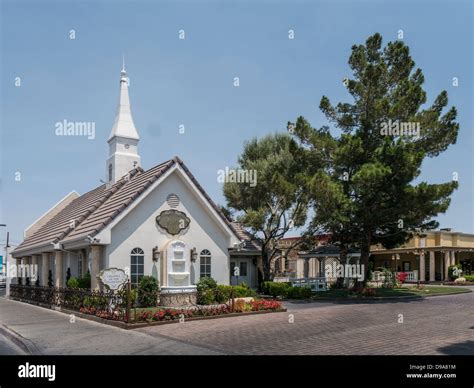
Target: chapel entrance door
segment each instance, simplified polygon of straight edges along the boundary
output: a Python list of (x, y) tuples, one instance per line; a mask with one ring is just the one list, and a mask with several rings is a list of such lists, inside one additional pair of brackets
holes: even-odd
[(246, 258), (234, 258), (236, 259), (231, 259), (230, 264), (230, 276), (231, 274), (230, 283), (232, 285), (238, 285), (244, 283), (251, 286), (250, 271), (250, 263), (251, 265), (250, 259)]

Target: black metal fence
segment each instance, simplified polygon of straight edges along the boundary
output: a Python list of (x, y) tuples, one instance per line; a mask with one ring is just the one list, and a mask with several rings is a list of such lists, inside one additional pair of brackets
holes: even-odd
[(97, 316), (101, 318), (124, 321), (128, 322), (130, 315), (130, 292), (127, 288), (118, 292), (110, 291), (92, 291), (87, 289), (63, 288), (18, 285), (10, 285), (10, 297), (14, 299), (45, 306), (52, 308), (56, 306), (60, 308)]

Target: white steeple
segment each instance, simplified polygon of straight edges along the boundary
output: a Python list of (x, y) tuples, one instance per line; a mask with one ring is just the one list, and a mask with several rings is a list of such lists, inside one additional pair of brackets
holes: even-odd
[(107, 182), (114, 183), (131, 170), (140, 165), (140, 157), (138, 154), (138, 148), (139, 136), (134, 124), (131, 112), (129, 95), (128, 90), (128, 80), (124, 60), (123, 61), (120, 80), (120, 91), (119, 102), (117, 111), (115, 121), (108, 139), (109, 147), (109, 157), (107, 160), (106, 170)]
[(135, 127), (131, 113), (130, 102), (128, 90), (128, 83), (127, 72), (126, 74), (124, 59), (123, 60), (123, 64), (121, 72), (120, 85), (120, 94), (118, 107), (114, 124), (112, 129), (108, 140), (110, 141), (114, 136), (125, 137), (132, 139), (139, 139), (138, 133)]

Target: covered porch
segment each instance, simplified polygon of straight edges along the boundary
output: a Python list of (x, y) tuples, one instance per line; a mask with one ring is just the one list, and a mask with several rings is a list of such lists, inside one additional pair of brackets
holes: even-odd
[(472, 248), (433, 247), (421, 248), (400, 248), (389, 250), (375, 250), (371, 252), (371, 259), (375, 271), (378, 268), (385, 268), (390, 269), (397, 273), (403, 272), (408, 274), (407, 281), (412, 282), (425, 282), (448, 281), (448, 268), (453, 265), (460, 264), (463, 266), (463, 272), (469, 275), (474, 268), (472, 264), (474, 261), (474, 253)]
[(61, 288), (66, 287), (67, 277), (83, 278), (90, 273), (91, 287), (92, 290), (100, 288), (96, 277), (104, 266), (103, 253), (103, 247), (99, 245), (90, 245), (82, 248), (72, 250), (58, 249), (45, 250), (40, 253), (36, 253), (17, 255), (13, 256), (14, 262), (10, 263), (16, 266), (16, 276), (12, 278), (12, 284), (23, 284), (27, 281), (32, 285), (37, 285), (46, 287), (50, 285), (54, 287)]

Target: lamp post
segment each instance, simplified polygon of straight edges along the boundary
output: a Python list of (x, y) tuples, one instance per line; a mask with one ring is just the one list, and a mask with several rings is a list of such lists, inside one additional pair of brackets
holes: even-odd
[[(8, 258), (9, 238), (9, 233), (7, 230), (7, 234), (5, 248), (5, 262), (4, 266), (5, 268), (6, 284), (6, 288), (5, 295), (8, 299), (10, 292), (10, 282), (8, 274)], [(8, 225), (4, 224), (0, 224), (0, 227), (5, 227)], [(3, 273), (3, 269), (2, 267), (2, 271)]]

